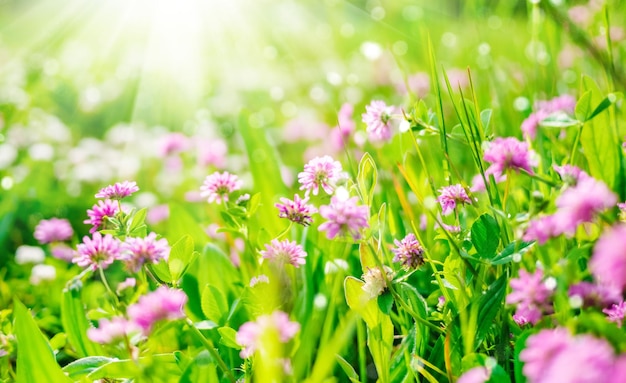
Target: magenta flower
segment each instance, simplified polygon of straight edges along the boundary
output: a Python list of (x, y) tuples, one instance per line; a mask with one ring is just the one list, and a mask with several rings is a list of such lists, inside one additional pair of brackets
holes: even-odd
[(456, 383), (484, 383), (490, 380), (491, 374), (491, 370), (484, 366), (479, 366), (472, 368), (464, 373), (460, 376)]
[(197, 148), (198, 148), (197, 161), (200, 166), (213, 166), (219, 169), (224, 167), (226, 164), (228, 149), (227, 143), (221, 139), (212, 139), (208, 140), (204, 140), (198, 141)]
[(375, 142), (382, 142), (389, 141), (392, 137), (392, 132), (390, 124), (390, 121), (396, 108), (393, 106), (387, 106), (383, 101), (375, 100), (366, 106), (366, 113), (362, 113), (362, 120), (367, 126), (366, 130), (369, 136), (370, 141)]
[(327, 155), (322, 157), (315, 157), (304, 166), (304, 171), (298, 174), (298, 180), (301, 185), (300, 190), (306, 190), (307, 194), (310, 192), (317, 196), (320, 187), (328, 194), (332, 194), (335, 188), (336, 184), (342, 177), (342, 167), (340, 162), (334, 160), (329, 156)]
[(626, 313), (626, 303), (622, 300), (620, 303), (614, 304), (609, 308), (601, 310), (607, 315), (609, 321), (617, 323), (618, 327), (622, 327), (624, 316)]
[(529, 323), (535, 324), (540, 320), (544, 313), (551, 313), (552, 309), (550, 301), (553, 293), (553, 288), (543, 281), (543, 270), (537, 269), (533, 275), (524, 270), (522, 268), (519, 272), (519, 278), (514, 278), (510, 280), (510, 285), (513, 291), (506, 297), (506, 304), (517, 304), (516, 315), (517, 321), (525, 321)]
[(536, 241), (540, 244), (544, 244), (548, 239), (558, 236), (560, 234), (556, 230), (554, 222), (554, 217), (551, 215), (547, 215), (533, 220), (529, 222), (528, 227), (525, 232), (523, 236), (523, 241)]
[(114, 317), (110, 319), (112, 320), (104, 319), (99, 320), (99, 328), (89, 328), (87, 331), (87, 336), (91, 341), (102, 344), (112, 344), (122, 340), (127, 337), (139, 332), (140, 330), (136, 324), (122, 317)]
[(567, 188), (556, 200), (557, 211), (554, 215), (554, 226), (557, 233), (564, 233), (568, 235), (573, 235), (578, 225), (584, 222), (591, 222), (596, 214), (606, 209), (614, 207), (617, 202), (617, 196), (602, 182), (590, 177), (588, 178), (581, 178), (575, 186)]
[(123, 198), (127, 197), (131, 195), (139, 190), (135, 182), (124, 181), (124, 182), (114, 184), (101, 189), (95, 196), (95, 198), (102, 198), (106, 199), (119, 200)]
[(205, 198), (208, 197), (208, 202), (210, 203), (215, 202), (219, 204), (223, 201), (229, 201), (229, 194), (237, 190), (240, 190), (242, 186), (242, 181), (239, 180), (237, 176), (226, 172), (221, 173), (217, 172), (207, 176), (200, 189), (201, 191), (201, 197)]
[(457, 203), (465, 204), (463, 203), (471, 204), (472, 202), (468, 196), (464, 188), (459, 184), (446, 187), (439, 189), (440, 195), (437, 199), (442, 207), (442, 213), (444, 216), (448, 215), (453, 212), (456, 207)]
[(331, 205), (324, 205), (320, 207), (320, 215), (327, 220), (319, 226), (318, 230), (327, 232), (327, 239), (333, 239), (339, 235), (342, 236), (350, 235), (355, 239), (360, 239), (361, 235), (360, 230), (369, 227), (368, 221), (369, 215), (369, 210), (368, 206), (362, 205), (357, 205), (358, 197), (346, 198), (341, 198), (336, 195), (331, 198)]
[(564, 95), (545, 101), (538, 101), (535, 105), (536, 111), (528, 116), (522, 123), (521, 129), (525, 136), (535, 139), (537, 129), (541, 122), (552, 115), (559, 112), (564, 112), (569, 114), (573, 114), (576, 103), (576, 99), (569, 95)]
[(530, 173), (533, 173), (532, 167), (537, 165), (534, 152), (528, 148), (528, 144), (513, 137), (507, 137), (505, 138), (499, 137), (490, 143), (489, 147), (484, 152), (484, 160), (492, 164), (485, 172), (486, 177), (492, 173), (497, 180), (510, 169), (516, 171), (522, 169)]
[(589, 282), (583, 281), (572, 285), (568, 288), (568, 296), (571, 298), (575, 297), (579, 298), (584, 308), (585, 307), (607, 307), (622, 300), (621, 299), (621, 291), (613, 286), (605, 284), (596, 284)]
[(266, 244), (266, 250), (260, 251), (262, 257), (280, 265), (287, 264), (291, 264), (298, 269), (300, 265), (306, 264), (305, 258), (307, 254), (300, 245), (293, 241), (286, 240), (280, 241), (273, 239), (270, 244)]
[(557, 166), (559, 165), (553, 165), (554, 169), (561, 178), (564, 183), (568, 185), (576, 185), (581, 180), (586, 179), (590, 177), (586, 172), (579, 168), (575, 166), (571, 165)]
[(623, 291), (626, 286), (626, 250), (626, 225), (620, 224), (604, 232), (595, 244), (589, 266), (590, 271), (599, 282), (614, 285), (619, 289)]
[(281, 203), (276, 203), (275, 205), (279, 210), (279, 218), (286, 218), (291, 221), (308, 227), (312, 222), (312, 215), (318, 211), (312, 204), (307, 204), (309, 198), (301, 199), (298, 194), (295, 194), (293, 201), (286, 198), (280, 198)]
[(399, 262), (407, 269), (416, 269), (424, 263), (424, 256), (423, 258), (424, 249), (416, 238), (413, 233), (410, 233), (400, 241), (394, 239), (395, 248), (391, 250), (395, 255), (393, 259), (394, 262)]
[(170, 155), (182, 152), (188, 149), (190, 145), (189, 138), (182, 133), (174, 132), (175, 133), (170, 133), (161, 137), (158, 144), (159, 148), (159, 155), (162, 157), (166, 157)]
[(128, 307), (127, 313), (131, 321), (137, 325), (142, 329), (144, 334), (148, 334), (155, 323), (162, 320), (174, 320), (184, 318), (183, 307), (187, 301), (187, 296), (182, 290), (172, 289), (165, 286), (161, 286), (156, 290), (140, 297), (138, 302)]
[(119, 259), (121, 252), (121, 244), (118, 239), (115, 238), (109, 234), (102, 236), (99, 232), (95, 232), (92, 238), (85, 236), (82, 243), (77, 245), (77, 256), (71, 261), (81, 267), (91, 267), (94, 271), (99, 267), (105, 269), (117, 259)]
[(264, 283), (269, 284), (269, 279), (266, 274), (262, 274), (251, 278), (249, 284), (249, 285), (251, 288), (255, 286), (260, 283)]
[(51, 252), (52, 256), (58, 259), (63, 260), (68, 262), (72, 262), (73, 258), (78, 254), (73, 248), (69, 246), (64, 243), (54, 243), (51, 247)]
[(46, 220), (41, 220), (36, 227), (34, 233), (34, 237), (40, 244), (44, 244), (54, 242), (60, 242), (68, 240), (73, 236), (73, 230), (69, 221), (65, 219), (53, 218)]
[(157, 240), (157, 234), (153, 232), (144, 238), (127, 237), (125, 241), (122, 245), (122, 254), (120, 259), (127, 265), (128, 269), (134, 272), (138, 272), (145, 263), (157, 263), (162, 259), (167, 260), (170, 250), (167, 239), (163, 238)]
[(91, 224), (92, 228), (90, 229), (90, 233), (93, 234), (101, 228), (105, 222), (105, 217), (115, 217), (119, 212), (119, 208), (118, 204), (114, 201), (110, 200), (101, 200), (96, 204), (89, 210), (87, 210), (88, 219), (83, 222), (86, 224)]
[(239, 355), (244, 359), (252, 356), (256, 350), (263, 346), (262, 338), (266, 336), (275, 334), (281, 343), (286, 343), (293, 339), (300, 329), (300, 324), (297, 322), (291, 322), (288, 315), (281, 311), (275, 311), (270, 315), (261, 315), (253, 323), (252, 321), (244, 323), (239, 329), (236, 335), (236, 340), (243, 348)]
[(151, 225), (155, 225), (169, 218), (170, 211), (169, 210), (169, 205), (165, 204), (154, 206), (148, 209), (146, 217), (146, 223)]
[(536, 334), (529, 336), (526, 342), (526, 347), (520, 354), (520, 360), (524, 362), (523, 372), (530, 383), (567, 382), (576, 383), (590, 383), (607, 381), (612, 371), (615, 359), (613, 349), (605, 340), (586, 335), (571, 336), (566, 329), (559, 328), (555, 329), (543, 330)]

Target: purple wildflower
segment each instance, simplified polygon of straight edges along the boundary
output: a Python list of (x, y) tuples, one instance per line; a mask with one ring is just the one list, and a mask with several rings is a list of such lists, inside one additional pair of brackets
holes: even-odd
[(490, 143), (489, 147), (484, 152), (484, 160), (492, 164), (485, 172), (486, 177), (492, 173), (497, 180), (510, 169), (517, 171), (523, 169), (529, 173), (533, 173), (532, 167), (536, 165), (535, 152), (528, 148), (528, 144), (513, 137), (507, 137), (505, 138), (499, 137)]
[(603, 313), (607, 314), (608, 319), (609, 321), (617, 323), (618, 327), (622, 327), (624, 316), (626, 313), (626, 302), (622, 301), (620, 303), (614, 304), (608, 309), (603, 309)]
[(315, 157), (304, 166), (304, 171), (298, 174), (298, 180), (301, 185), (300, 190), (306, 190), (308, 194), (310, 192), (317, 196), (320, 187), (328, 194), (332, 194), (335, 188), (336, 184), (342, 177), (342, 167), (340, 162), (334, 160), (329, 156), (327, 155), (322, 157)]
[(554, 217), (552, 215), (548, 215), (533, 220), (529, 222), (528, 227), (525, 232), (523, 238), (524, 241), (536, 241), (540, 244), (544, 244), (547, 240), (556, 236), (560, 234), (556, 232), (554, 221)]
[(204, 140), (198, 141), (198, 150), (197, 161), (200, 166), (213, 166), (219, 169), (225, 167), (228, 150), (227, 143), (221, 139), (213, 139), (209, 140)]
[(560, 112), (562, 113), (573, 114), (576, 103), (576, 99), (569, 95), (563, 95), (546, 101), (538, 101), (535, 105), (536, 111), (528, 116), (521, 124), (521, 129), (524, 135), (533, 139), (535, 138), (537, 129), (541, 122), (552, 115)]
[(554, 226), (557, 233), (564, 233), (568, 235), (573, 235), (578, 225), (584, 222), (591, 222), (596, 214), (606, 209), (614, 207), (617, 202), (617, 196), (602, 182), (590, 177), (580, 179), (577, 185), (566, 189), (556, 200), (557, 211), (554, 215)]
[(589, 282), (584, 281), (571, 285), (568, 290), (568, 295), (570, 299), (574, 298), (579, 299), (583, 307), (607, 307), (612, 304), (619, 302), (621, 299), (621, 291), (612, 285), (604, 284), (596, 284)]
[(89, 328), (87, 331), (87, 336), (91, 341), (102, 344), (111, 344), (122, 340), (126, 337), (135, 333), (139, 333), (139, 329), (136, 324), (122, 317), (114, 317), (110, 320), (105, 318), (100, 320), (98, 328)]
[(115, 238), (109, 234), (103, 236), (98, 232), (94, 233), (92, 238), (85, 236), (82, 243), (77, 245), (77, 256), (71, 261), (81, 267), (91, 267), (94, 271), (99, 267), (105, 269), (117, 259), (119, 259), (121, 252), (121, 245), (118, 239)]
[(517, 308), (515, 314), (518, 319), (523, 319), (529, 323), (536, 324), (541, 318), (543, 314), (552, 312), (552, 308), (549, 300), (552, 298), (553, 288), (543, 281), (543, 270), (537, 269), (533, 275), (522, 269), (519, 273), (519, 278), (515, 278), (511, 279), (510, 284), (513, 291), (506, 297), (506, 304), (516, 304)]
[(354, 108), (352, 104), (348, 103), (344, 103), (341, 108), (338, 114), (338, 124), (330, 133), (330, 138), (333, 148), (339, 151), (344, 149), (347, 144), (351, 134), (355, 131), (356, 125), (352, 118)]
[(559, 175), (564, 183), (568, 185), (576, 185), (581, 180), (586, 179), (590, 177), (586, 172), (579, 168), (575, 166), (571, 165), (566, 165), (562, 166), (554, 165), (553, 168)]
[(76, 255), (76, 251), (71, 247), (63, 243), (56, 243), (51, 246), (51, 252), (52, 256), (58, 259), (66, 261), (71, 262)]
[(446, 187), (439, 189), (440, 195), (437, 199), (442, 207), (442, 213), (444, 216), (448, 215), (453, 212), (456, 207), (457, 203), (465, 204), (463, 203), (471, 204), (472, 202), (468, 196), (464, 188), (459, 184)]
[(457, 381), (457, 383), (483, 383), (488, 382), (491, 376), (491, 370), (484, 366), (479, 366), (472, 368), (461, 375)]
[(626, 252), (623, 250), (626, 249), (626, 225), (620, 224), (608, 230), (603, 233), (596, 243), (589, 265), (590, 271), (599, 282), (615, 285), (619, 289), (623, 291), (626, 286)]
[(144, 334), (148, 334), (155, 323), (161, 320), (174, 320), (184, 318), (183, 307), (187, 301), (187, 296), (182, 290), (172, 289), (165, 286), (161, 286), (156, 290), (139, 298), (138, 302), (128, 307), (127, 313), (131, 321), (138, 325), (142, 329)]
[(159, 141), (159, 155), (162, 157), (166, 157), (170, 155), (182, 152), (188, 149), (190, 143), (188, 137), (181, 133), (175, 132), (174, 133), (170, 133), (161, 137)]
[(269, 279), (266, 274), (262, 274), (251, 278), (249, 284), (249, 285), (251, 288), (255, 286), (260, 283), (264, 283), (269, 284)]
[(239, 329), (236, 335), (236, 340), (243, 348), (239, 354), (243, 359), (251, 357), (257, 349), (262, 347), (262, 338), (270, 334), (275, 334), (281, 343), (285, 343), (294, 338), (300, 329), (300, 324), (297, 322), (291, 322), (287, 314), (281, 311), (275, 311), (270, 315), (261, 315), (254, 322), (250, 321), (243, 324)]
[(131, 182), (127, 181), (122, 181), (124, 182), (114, 184), (101, 189), (95, 196), (95, 198), (102, 198), (106, 199), (119, 200), (129, 196), (135, 192), (137, 192), (139, 189), (134, 181)]
[(327, 238), (332, 239), (340, 235), (350, 235), (355, 239), (361, 238), (360, 230), (369, 227), (368, 221), (369, 215), (369, 210), (368, 206), (362, 205), (357, 205), (358, 197), (346, 198), (343, 196), (334, 195), (331, 199), (330, 205), (324, 205), (320, 207), (320, 215), (327, 220), (319, 226), (318, 230), (323, 231), (327, 231)]
[(408, 269), (416, 269), (424, 263), (424, 256), (423, 258), (424, 249), (416, 238), (413, 233), (410, 233), (400, 241), (394, 240), (395, 247), (392, 251), (395, 255), (393, 259), (394, 262), (401, 262), (404, 267)]
[(604, 340), (588, 335), (571, 336), (566, 329), (558, 328), (553, 330), (543, 330), (536, 334), (529, 336), (526, 342), (526, 347), (520, 354), (520, 358), (524, 363), (523, 372), (528, 379), (529, 383), (568, 382), (577, 383), (590, 383), (606, 381), (611, 373), (615, 359), (612, 347)]
[(219, 204), (223, 201), (229, 201), (229, 194), (242, 188), (242, 181), (239, 180), (237, 176), (226, 172), (221, 173), (216, 172), (208, 176), (207, 176), (200, 189), (201, 191), (201, 197), (208, 197), (208, 202), (210, 203), (215, 202)]
[(270, 244), (266, 244), (266, 250), (260, 251), (263, 258), (272, 261), (281, 265), (286, 264), (291, 264), (298, 269), (300, 265), (306, 264), (305, 258), (307, 254), (300, 245), (293, 241), (286, 240), (280, 241), (273, 239)]
[(366, 113), (362, 113), (362, 120), (367, 126), (366, 130), (369, 136), (370, 141), (375, 142), (382, 142), (389, 141), (392, 136), (390, 121), (396, 108), (392, 106), (387, 106), (383, 101), (375, 100), (366, 106)]
[(92, 228), (90, 229), (90, 233), (92, 234), (99, 230), (103, 225), (105, 221), (105, 217), (115, 217), (119, 212), (119, 208), (118, 204), (114, 201), (110, 200), (101, 200), (90, 209), (91, 210), (87, 210), (88, 219), (83, 222), (86, 224), (91, 224)]
[(69, 221), (65, 219), (53, 218), (46, 220), (41, 220), (36, 227), (34, 233), (34, 237), (40, 244), (44, 244), (54, 242), (61, 242), (71, 239), (74, 233)]
[(134, 272), (138, 272), (145, 263), (157, 263), (162, 259), (167, 260), (170, 250), (167, 239), (163, 238), (157, 240), (157, 234), (153, 232), (144, 238), (127, 237), (125, 241), (122, 245), (122, 255), (120, 259), (127, 265), (128, 269)]
[(146, 217), (146, 223), (151, 225), (155, 225), (169, 218), (170, 211), (169, 210), (169, 205), (165, 204), (154, 206), (148, 209)]
[(293, 201), (286, 198), (280, 198), (281, 203), (276, 203), (275, 205), (279, 210), (279, 218), (286, 218), (291, 221), (308, 227), (312, 222), (312, 215), (318, 211), (312, 204), (307, 204), (308, 198), (301, 199), (298, 194), (295, 194)]

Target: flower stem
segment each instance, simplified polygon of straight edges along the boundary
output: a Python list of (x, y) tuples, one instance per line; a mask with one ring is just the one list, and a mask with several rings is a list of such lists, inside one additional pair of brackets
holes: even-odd
[(107, 280), (102, 267), (98, 264), (98, 269), (100, 277), (105, 287), (108, 292), (112, 297), (114, 301), (116, 310), (119, 309), (120, 303), (118, 298), (114, 291), (111, 288)]
[(216, 350), (211, 340), (207, 338), (198, 330), (190, 319), (186, 318), (187, 323), (192, 330), (192, 332), (198, 339), (203, 345), (211, 355), (218, 365), (223, 371), (227, 377), (232, 383), (236, 383), (236, 379), (224, 361)]

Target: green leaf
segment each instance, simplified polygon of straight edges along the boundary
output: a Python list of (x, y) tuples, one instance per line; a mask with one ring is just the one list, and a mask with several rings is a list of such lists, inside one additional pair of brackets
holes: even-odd
[(99, 367), (89, 373), (88, 378), (93, 380), (106, 378), (111, 379), (125, 379), (137, 377), (143, 372), (148, 372), (147, 367), (150, 367), (162, 374), (167, 373), (179, 375), (180, 371), (177, 365), (174, 354), (158, 354), (141, 358), (137, 361), (131, 359), (115, 360)]
[(210, 320), (218, 324), (221, 324), (223, 319), (228, 312), (228, 304), (221, 291), (216, 287), (212, 285), (206, 285), (202, 294), (201, 304), (204, 315)]
[(227, 326), (218, 328), (218, 332), (221, 336), (220, 343), (227, 347), (239, 350), (243, 347), (236, 342), (236, 337), (237, 331), (232, 328)]
[(382, 294), (378, 296), (377, 301), (378, 306), (383, 313), (387, 315), (389, 315), (391, 311), (393, 304), (393, 298), (392, 294), (388, 291), (387, 291)]
[(63, 291), (63, 295), (61, 303), (61, 316), (63, 328), (67, 334), (69, 342), (80, 357), (102, 355), (103, 351), (100, 345), (91, 341), (87, 336), (87, 331), (90, 327), (81, 298), (82, 284), (83, 283), (79, 280), (69, 282), (67, 287)]
[(491, 120), (492, 114), (492, 109), (485, 109), (480, 112), (480, 118), (484, 131), (485, 136), (489, 136), (491, 130), (489, 125)]
[(62, 370), (71, 378), (75, 380), (86, 376), (100, 367), (111, 362), (117, 360), (112, 358), (101, 356), (90, 356), (83, 358), (79, 359), (65, 366)]
[(198, 250), (207, 242), (208, 236), (201, 227), (197, 220), (183, 206), (175, 203), (170, 203), (169, 206), (170, 214), (165, 235), (171, 245), (186, 235), (190, 236)]
[[(620, 153), (621, 149), (618, 140), (615, 136), (611, 127), (611, 122), (608, 113), (602, 113), (608, 106), (604, 107), (603, 98), (600, 90), (595, 82), (587, 76), (583, 76), (583, 86), (586, 91), (590, 92), (590, 105), (598, 105), (591, 114), (587, 117), (587, 121), (582, 129), (580, 140), (583, 151), (588, 161), (590, 174), (594, 177), (603, 180), (612, 190), (616, 183), (620, 165)], [(592, 121), (590, 116), (594, 116)]]
[(565, 128), (579, 125), (580, 121), (576, 119), (571, 118), (567, 113), (562, 112), (558, 113), (554, 113), (542, 120), (538, 123), (543, 127), (552, 128), (557, 128), (561, 129)]
[(147, 213), (147, 208), (142, 208), (133, 214), (127, 230), (128, 235), (134, 237), (144, 237), (148, 234), (146, 232), (148, 227), (145, 224), (145, 220)]
[(508, 263), (513, 261), (515, 254), (519, 254), (521, 256), (529, 250), (534, 246), (535, 242), (513, 241), (508, 245), (497, 255), (489, 262), (493, 265), (500, 265)]
[(179, 383), (194, 383), (198, 382), (215, 383), (219, 383), (220, 381), (217, 374), (217, 367), (213, 359), (207, 350), (202, 350), (186, 368), (180, 378)]
[(507, 279), (506, 273), (504, 274), (490, 285), (486, 291), (479, 296), (478, 305), (479, 305), (477, 317), (476, 342), (475, 341), (476, 348), (481, 344), (494, 322), (495, 317), (502, 308), (502, 302), (506, 293)]
[(379, 308), (377, 303), (374, 299), (370, 299), (368, 294), (362, 288), (364, 282), (350, 276), (344, 280), (344, 288), (347, 304), (353, 310), (360, 314), (366, 323), (368, 331), (368, 346), (377, 370), (380, 383), (389, 382), (390, 367), (390, 359), (393, 342), (393, 325), (389, 315), (385, 315)]
[(371, 206), (374, 191), (377, 181), (377, 172), (376, 165), (370, 154), (366, 152), (362, 157), (358, 167), (357, 182), (360, 193), (366, 205)]
[(523, 367), (524, 363), (520, 360), (519, 355), (525, 347), (527, 338), (535, 333), (535, 330), (529, 329), (521, 333), (517, 338), (514, 348), (514, 374), (516, 383), (524, 383), (527, 381), (526, 377), (523, 373)]
[(190, 235), (185, 235), (172, 246), (168, 260), (168, 267), (173, 281), (178, 281), (186, 272), (190, 264), (194, 261), (198, 254), (199, 253), (194, 252), (194, 242)]
[(17, 372), (16, 383), (54, 383), (73, 382), (63, 372), (56, 360), (48, 342), (38, 327), (27, 308), (16, 298), (14, 300), (14, 329), (17, 340)]
[(272, 230), (271, 234), (272, 238), (280, 231), (284, 224), (278, 216), (274, 202), (280, 196), (285, 196), (287, 191), (282, 179), (277, 152), (275, 147), (268, 142), (267, 130), (250, 126), (249, 121), (250, 116), (248, 112), (242, 112), (239, 116), (237, 127), (240, 134), (243, 139), (248, 157), (250, 171), (252, 175), (254, 183), (254, 189), (260, 193), (260, 201), (258, 205), (258, 213), (251, 217), (251, 221), (258, 221), (262, 226)]
[(148, 269), (160, 280), (160, 282), (166, 283), (175, 282), (171, 276), (168, 264), (165, 260), (161, 260), (156, 264), (151, 264), (153, 263), (147, 265)]
[(355, 370), (354, 369), (344, 358), (337, 354), (336, 359), (339, 365), (346, 374), (351, 383), (360, 383), (359, 377)]
[(499, 237), (500, 233), (499, 227), (495, 219), (490, 214), (483, 214), (473, 223), (471, 230), (471, 239), (478, 253), (478, 257), (485, 259), (493, 258), (500, 241)]
[(577, 102), (575, 108), (575, 115), (578, 120), (583, 122), (587, 121), (589, 116), (591, 112), (591, 101), (592, 93), (589, 89), (588, 91), (584, 92)]

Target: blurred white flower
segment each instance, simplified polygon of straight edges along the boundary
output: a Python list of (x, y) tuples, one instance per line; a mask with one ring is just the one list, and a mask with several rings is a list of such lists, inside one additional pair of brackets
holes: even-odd
[(24, 245), (17, 248), (15, 256), (15, 262), (21, 265), (25, 264), (30, 263), (38, 264), (43, 262), (45, 258), (45, 254), (43, 250), (39, 247)]
[(42, 264), (39, 264), (34, 266), (31, 272), (30, 282), (34, 285), (38, 285), (43, 281), (50, 281), (56, 279), (56, 270), (54, 266)]

